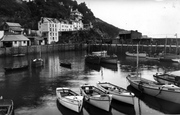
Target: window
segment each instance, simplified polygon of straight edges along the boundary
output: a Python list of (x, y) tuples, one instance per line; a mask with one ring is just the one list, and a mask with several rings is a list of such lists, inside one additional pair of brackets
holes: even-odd
[(15, 44), (17, 44), (17, 41), (14, 41)]

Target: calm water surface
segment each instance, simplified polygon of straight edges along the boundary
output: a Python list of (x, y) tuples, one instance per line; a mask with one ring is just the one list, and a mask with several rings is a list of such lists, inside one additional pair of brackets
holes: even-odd
[[(109, 113), (101, 110), (88, 104), (87, 103), (83, 109), (82, 115), (97, 115), (101, 114), (106, 115), (122, 115), (126, 114), (147, 115), (156, 114), (160, 115), (176, 113), (180, 113), (180, 105), (162, 100), (146, 95), (142, 95), (131, 87), (126, 79), (126, 76), (131, 73), (136, 73), (136, 58), (122, 56), (121, 54), (118, 54), (119, 62), (117, 66), (109, 65), (96, 66), (84, 64), (84, 55), (87, 53), (83, 52), (65, 52), (46, 54), (41, 55), (45, 61), (45, 66), (41, 68), (32, 68), (30, 65), (28, 70), (26, 70), (10, 73), (4, 73), (3, 68), (9, 66), (14, 66), (21, 65), (29, 63), (29, 66), (32, 59), (38, 57), (38, 55), (31, 55), (23, 57), (14, 57), (0, 58), (0, 94), (5, 98), (13, 99), (14, 103), (15, 111), (15, 115), (72, 115), (77, 114), (62, 106), (57, 102), (56, 97), (55, 91), (56, 87), (70, 87), (75, 91), (79, 93), (79, 86), (86, 83), (95, 85), (99, 81), (107, 81), (115, 84), (124, 88), (131, 90), (136, 93), (138, 98), (135, 98), (135, 107), (131, 106), (115, 101), (113, 101), (112, 105), (113, 109)], [(164, 63), (156, 61), (149, 61), (145, 59), (139, 59), (139, 69), (141, 76), (151, 80), (154, 80), (152, 76), (158, 72), (171, 71), (180, 69), (180, 65), (177, 63)], [(65, 68), (60, 66), (59, 63), (65, 61), (72, 62), (72, 69)]]

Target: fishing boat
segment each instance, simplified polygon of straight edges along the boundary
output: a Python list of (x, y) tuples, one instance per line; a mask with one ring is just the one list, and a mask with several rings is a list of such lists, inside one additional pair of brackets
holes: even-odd
[(19, 66), (9, 67), (4, 67), (5, 72), (18, 71), (24, 70), (28, 69), (29, 65), (17, 65)]
[(157, 83), (159, 82), (149, 80), (144, 78), (142, 78), (135, 76), (137, 77), (132, 77), (129, 75), (128, 74), (127, 79), (129, 82), (131, 86), (140, 91), (143, 93), (162, 99), (176, 103), (180, 103), (180, 87), (177, 86), (172, 84), (164, 84), (164, 85)]
[(84, 100), (90, 104), (99, 108), (106, 111), (111, 111), (111, 107), (112, 95), (109, 95), (104, 92), (98, 88), (94, 86), (85, 84), (86, 85), (82, 85), (80, 88), (81, 95), (84, 96)]
[(41, 51), (40, 49), (39, 56), (39, 57), (32, 60), (32, 66), (35, 67), (42, 67), (44, 65), (44, 61), (41, 57)]
[(88, 54), (90, 55), (85, 55), (85, 62), (87, 63), (96, 64), (100, 64), (101, 57), (99, 56), (92, 55)]
[[(133, 92), (137, 98), (138, 99), (142, 101), (144, 102), (142, 103), (144, 103), (151, 108), (154, 108), (152, 109), (157, 110), (165, 114), (179, 114), (180, 112), (180, 104), (175, 103), (168, 101), (158, 98), (155, 97), (147, 94), (142, 94), (141, 92), (130, 85), (126, 88), (129, 90)], [(135, 105), (139, 105), (141, 104), (140, 101)], [(136, 101), (135, 103), (138, 101), (134, 100)], [(141, 107), (142, 109), (142, 106)]]
[(131, 92), (123, 88), (108, 82), (98, 82), (97, 85), (98, 88), (102, 90), (108, 94), (111, 94), (113, 99), (129, 104), (134, 105), (134, 94)]
[(104, 51), (96, 51), (92, 52), (92, 55), (99, 56), (103, 56), (107, 55), (107, 51), (103, 50)]
[(168, 62), (173, 62), (180, 63), (180, 58), (169, 58), (161, 57), (160, 56), (159, 61)]
[(14, 104), (12, 100), (10, 99), (3, 99), (2, 95), (0, 98), (0, 115), (13, 115), (14, 111)]
[(110, 55), (102, 56), (100, 62), (101, 63), (115, 64), (117, 64), (118, 60), (118, 59), (117, 55), (113, 54), (114, 55)]
[(127, 52), (124, 53), (128, 56), (137, 57), (138, 54), (139, 57), (146, 58), (147, 54), (145, 53), (137, 53), (139, 54), (135, 53), (131, 53), (127, 51)]
[(154, 79), (160, 83), (165, 84), (174, 84), (179, 86), (180, 84), (180, 71), (173, 71), (173, 72), (159, 73), (155, 73), (157, 74), (153, 75)]
[(60, 87), (56, 88), (56, 95), (59, 102), (59, 103), (69, 109), (79, 113), (82, 111), (83, 103), (83, 96), (81, 96), (76, 93), (69, 88), (65, 87)]
[(69, 62), (60, 62), (60, 66), (71, 69), (71, 63)]
[(22, 53), (18, 54), (14, 54), (13, 57), (22, 57), (26, 55), (24, 54), (20, 54)]
[(32, 66), (35, 67), (40, 67), (44, 65), (44, 62), (42, 58), (35, 58), (37, 59), (33, 59), (32, 62)]

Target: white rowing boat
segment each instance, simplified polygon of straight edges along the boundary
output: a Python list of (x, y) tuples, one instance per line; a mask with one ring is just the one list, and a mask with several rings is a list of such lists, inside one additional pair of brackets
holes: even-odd
[(59, 103), (67, 108), (68, 108), (74, 111), (79, 113), (80, 112), (82, 111), (83, 103), (83, 96), (81, 96), (76, 93), (69, 88), (63, 87), (59, 87), (57, 88), (56, 89), (56, 95), (59, 102)]

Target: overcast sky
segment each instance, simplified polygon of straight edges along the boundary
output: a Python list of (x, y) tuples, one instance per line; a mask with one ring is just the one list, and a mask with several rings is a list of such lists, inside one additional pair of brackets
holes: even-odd
[(117, 27), (128, 30), (136, 30), (140, 31), (143, 35), (147, 35), (150, 37), (175, 37), (176, 32), (179, 39), (180, 37), (180, 0), (75, 0), (79, 3), (85, 2), (89, 9), (93, 12), (96, 17), (101, 19)]

